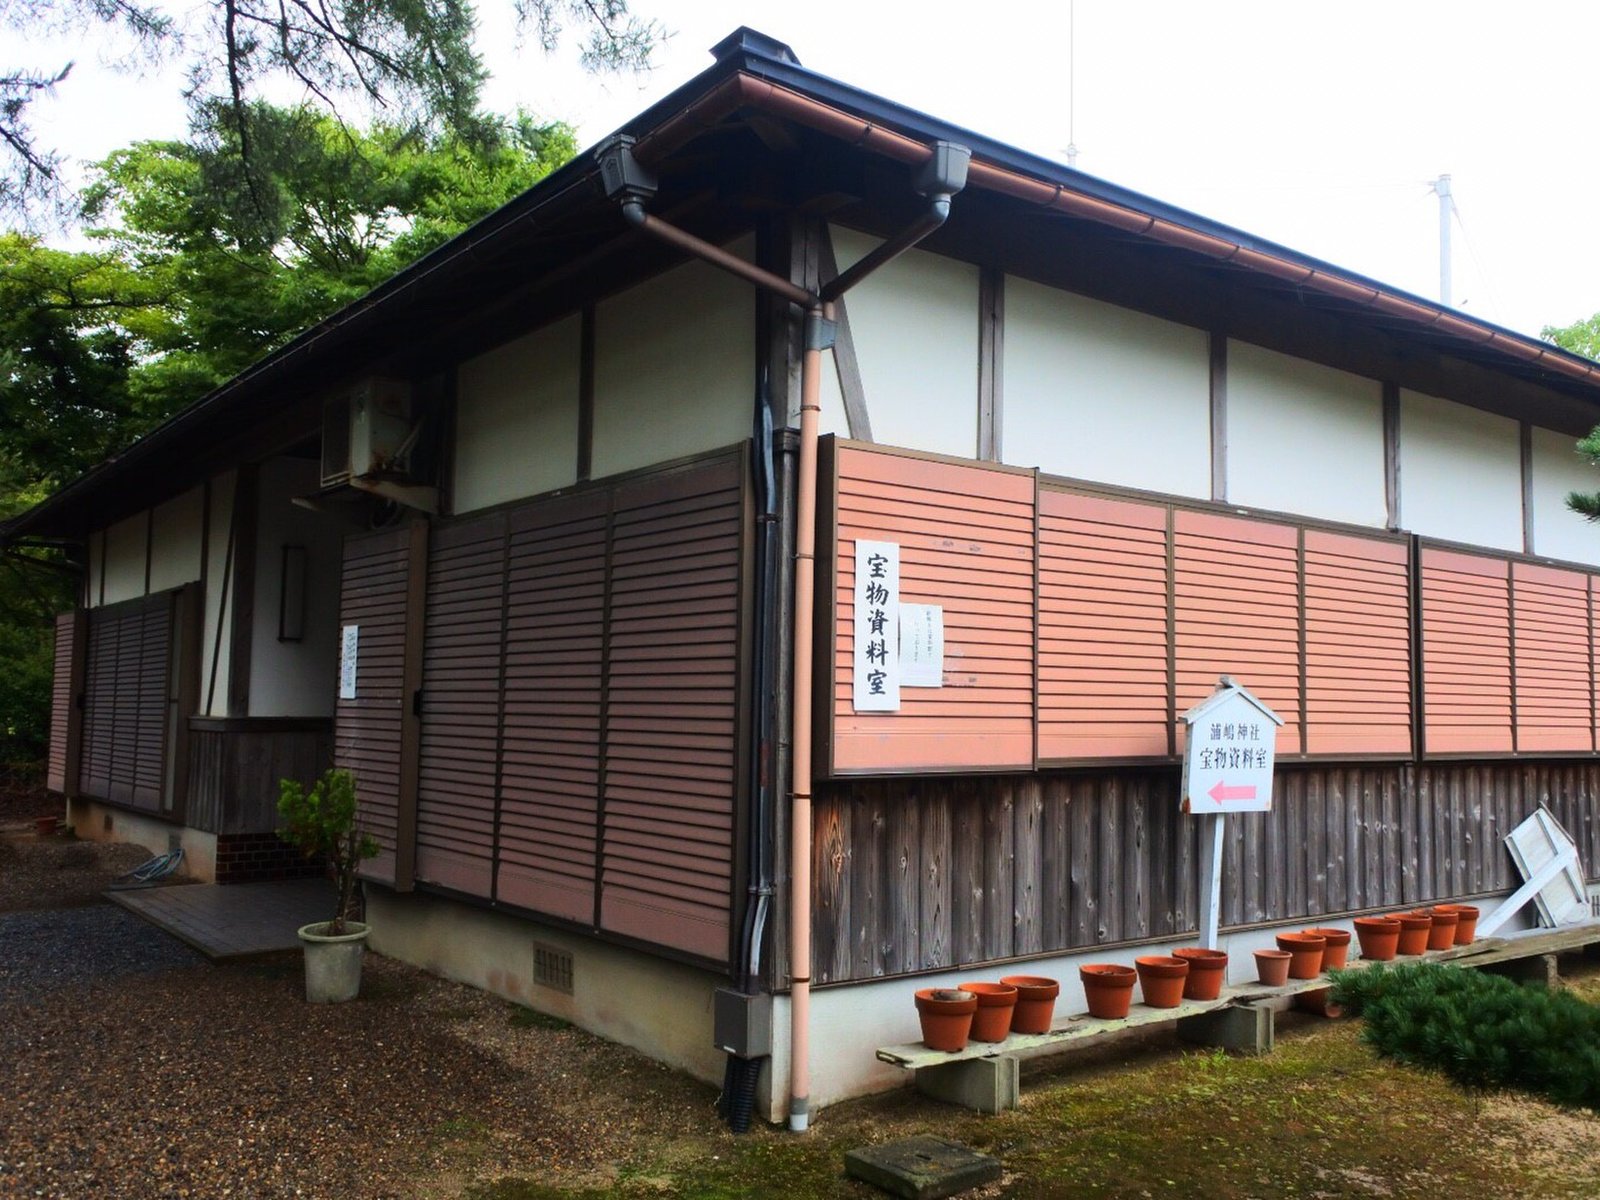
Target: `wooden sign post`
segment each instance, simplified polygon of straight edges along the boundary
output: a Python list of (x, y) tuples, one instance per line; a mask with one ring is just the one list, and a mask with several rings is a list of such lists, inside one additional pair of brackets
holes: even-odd
[(1226, 816), (1231, 813), (1271, 811), (1276, 732), (1284, 722), (1254, 694), (1224, 674), (1214, 694), (1184, 714), (1186, 730), (1181, 793), (1182, 812), (1204, 818), (1201, 830), (1199, 940), (1203, 948), (1216, 948), (1220, 921), (1220, 891)]

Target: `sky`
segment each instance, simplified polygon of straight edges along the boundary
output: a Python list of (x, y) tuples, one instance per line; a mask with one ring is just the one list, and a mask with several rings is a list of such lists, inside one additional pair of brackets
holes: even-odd
[[(1439, 200), (1429, 185), (1449, 173), (1457, 212), (1452, 222), (1453, 301), (1469, 313), (1529, 334), (1600, 312), (1600, 238), (1590, 234), (1588, 201), (1600, 183), (1600, 160), (1586, 149), (1600, 4), (1531, 0), (1515, 5), (1462, 0), (1096, 1), (914, 7), (841, 0), (779, 5), (766, 0), (633, 0), (635, 10), (664, 24), (670, 34), (647, 75), (595, 78), (580, 72), (571, 48), (552, 57), (518, 40), (507, 0), (479, 0), (491, 106), (571, 122), (586, 147), (711, 63), (708, 47), (743, 23), (788, 43), (805, 66), (1038, 154), (1064, 160), (1069, 141), (1078, 147), (1078, 169), (1428, 298), (1439, 296)], [(181, 136), (185, 127), (179, 69), (131, 75), (109, 65), (120, 51), (79, 38), (29, 44), (30, 62), (75, 58), (75, 71), (34, 117), (40, 139), (85, 162), (138, 138)]]

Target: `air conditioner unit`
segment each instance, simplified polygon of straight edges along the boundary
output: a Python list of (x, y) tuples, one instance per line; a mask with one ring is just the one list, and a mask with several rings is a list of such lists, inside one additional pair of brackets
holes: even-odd
[(413, 420), (410, 384), (400, 380), (370, 377), (336, 395), (325, 404), (323, 416), (321, 486), (330, 487), (382, 473), (400, 470), (406, 465), (399, 460), (412, 433)]

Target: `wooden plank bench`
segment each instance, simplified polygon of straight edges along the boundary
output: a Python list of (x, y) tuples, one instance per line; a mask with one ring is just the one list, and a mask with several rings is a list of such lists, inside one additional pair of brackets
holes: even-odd
[[(1082, 1013), (1059, 1016), (1047, 1034), (1013, 1035), (998, 1043), (971, 1043), (959, 1053), (933, 1050), (919, 1042), (880, 1047), (875, 1053), (878, 1060), (912, 1070), (917, 1089), (932, 1097), (989, 1114), (1015, 1107), (1020, 1097), (1020, 1060), (1085, 1048), (1155, 1026), (1174, 1024), (1179, 1037), (1196, 1044), (1220, 1047), (1237, 1053), (1264, 1054), (1274, 1049), (1276, 1012), (1288, 1007), (1296, 995), (1329, 986), (1326, 976), (1272, 987), (1253, 982), (1229, 987), (1214, 1001), (1185, 1000), (1177, 1008), (1155, 1009), (1136, 1002), (1124, 1020), (1101, 1020)], [(1394, 960), (1398, 964), (1421, 961), (1452, 962), (1463, 966), (1510, 970), (1523, 977), (1554, 980), (1555, 955), (1600, 942), (1600, 920), (1554, 930), (1535, 930), (1481, 939), (1472, 944)], [(1357, 970), (1372, 964), (1359, 957), (1348, 964)]]

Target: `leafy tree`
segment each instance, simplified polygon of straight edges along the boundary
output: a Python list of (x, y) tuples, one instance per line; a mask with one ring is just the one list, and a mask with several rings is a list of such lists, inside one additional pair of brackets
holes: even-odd
[[(1588, 358), (1600, 360), (1600, 312), (1589, 318), (1564, 327), (1546, 326), (1540, 331), (1543, 339), (1571, 352)], [(1568, 508), (1592, 521), (1600, 521), (1600, 493), (1571, 492), (1565, 497)], [(1576, 450), (1595, 465), (1600, 467), (1600, 425), (1576, 443)]]
[[(0, 26), (19, 34), (112, 32), (133, 40), (135, 56), (149, 62), (172, 56), (186, 63), (187, 91), (200, 124), (226, 126), (245, 165), (254, 161), (258, 135), (251, 120), (264, 87), (285, 81), (303, 90), (324, 114), (374, 112), (393, 125), (428, 135), (447, 133), (472, 141), (482, 132), (479, 100), (485, 73), (476, 44), (476, 22), (469, 0), (367, 0), (336, 4), (323, 0), (208, 0), (179, 20), (157, 0), (0, 0)], [(72, 63), (61, 66), (0, 68), (0, 215), (23, 216), (60, 194), (60, 154), (38, 144), (29, 123), (29, 108), (69, 79)], [(513, 0), (520, 26), (530, 26), (547, 52), (569, 32), (580, 38), (580, 59), (588, 69), (644, 69), (665, 32), (656, 22), (633, 15), (626, 0)]]

